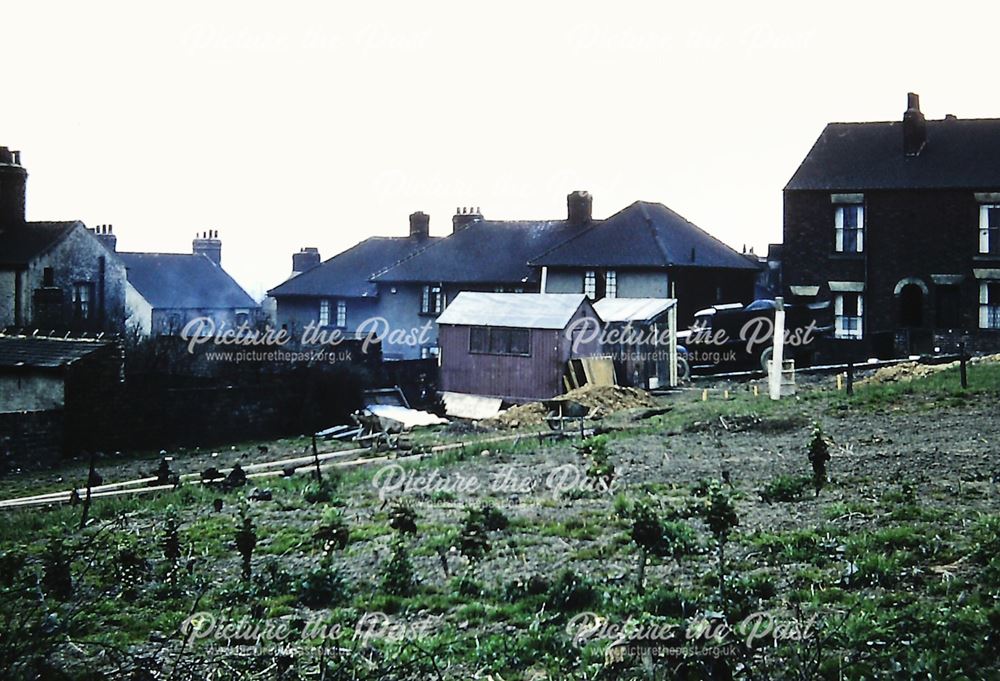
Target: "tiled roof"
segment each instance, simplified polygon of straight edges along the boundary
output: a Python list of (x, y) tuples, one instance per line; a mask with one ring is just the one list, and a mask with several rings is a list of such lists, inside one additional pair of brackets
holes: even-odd
[(532, 263), (541, 266), (635, 268), (696, 267), (753, 270), (759, 268), (756, 264), (662, 204), (638, 201), (601, 222), (588, 227), (567, 241), (533, 258)]
[(403, 260), (414, 253), (434, 244), (438, 239), (431, 237), (424, 238), (406, 237), (372, 237), (271, 289), (268, 294), (276, 297), (289, 296), (323, 296), (357, 298), (377, 296), (377, 287), (371, 280), (373, 276)]
[(516, 284), (538, 281), (538, 270), (529, 264), (531, 258), (564, 241), (585, 227), (564, 220), (508, 221), (476, 220), (375, 277), (376, 282), (418, 282)]
[(831, 123), (827, 125), (785, 188), (791, 190), (859, 191), (873, 189), (922, 189), (941, 188), (996, 189), (1000, 184), (1000, 119), (960, 119), (926, 120), (927, 137), (925, 145), (917, 156), (905, 156), (903, 149), (902, 122)]
[(77, 221), (65, 221), (61, 222), (30, 222), (25, 224), (5, 227), (0, 232), (0, 265), (13, 266), (23, 266), (61, 241), (75, 226), (83, 224)]
[(201, 254), (127, 253), (118, 253), (127, 267), (127, 280), (154, 309), (180, 309), (203, 308), (208, 309), (253, 308), (258, 305), (227, 272)]

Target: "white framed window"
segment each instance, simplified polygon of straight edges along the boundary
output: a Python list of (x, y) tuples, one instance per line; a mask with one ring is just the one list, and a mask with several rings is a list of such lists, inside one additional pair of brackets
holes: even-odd
[(979, 327), (982, 329), (1000, 329), (1000, 281), (981, 281), (980, 289)]
[(330, 301), (325, 299), (320, 301), (319, 309), (318, 322), (321, 327), (329, 326), (330, 322)]
[(424, 315), (436, 315), (440, 314), (443, 308), (443, 297), (442, 290), (440, 285), (424, 285), (422, 291), (420, 313)]
[(996, 204), (985, 204), (980, 206), (979, 235), (979, 253), (983, 254), (1000, 255), (1000, 205)]
[(85, 320), (90, 319), (91, 313), (91, 304), (93, 296), (93, 284), (88, 282), (79, 282), (74, 284), (73, 289), (73, 305), (76, 318)]
[(591, 300), (596, 299), (597, 291), (597, 280), (595, 271), (590, 270), (585, 272), (584, 279), (584, 292), (587, 298)]
[(605, 297), (610, 298), (617, 298), (617, 274), (615, 270), (607, 270), (605, 277)]
[(835, 294), (834, 298), (835, 328), (834, 337), (841, 339), (861, 339), (863, 334), (862, 324), (863, 318), (863, 294), (859, 293), (845, 292)]
[(864, 206), (859, 204), (844, 204), (835, 206), (835, 251), (846, 253), (861, 253), (864, 249)]
[(336, 317), (336, 326), (341, 328), (346, 327), (346, 302), (342, 300), (337, 300)]

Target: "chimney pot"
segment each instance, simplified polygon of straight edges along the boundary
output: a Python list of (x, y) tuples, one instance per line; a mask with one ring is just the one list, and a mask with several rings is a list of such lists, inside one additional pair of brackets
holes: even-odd
[(321, 260), (319, 250), (314, 247), (302, 247), (298, 253), (294, 253), (292, 257), (292, 276), (302, 273), (320, 264)]
[(909, 157), (914, 157), (920, 154), (926, 143), (927, 139), (926, 120), (919, 107), (919, 96), (914, 93), (908, 93), (907, 102), (907, 109), (904, 113), (902, 121), (903, 145), (904, 154)]
[(470, 207), (461, 207), (456, 209), (456, 213), (453, 217), (453, 233), (464, 227), (472, 223), (484, 219), (478, 209), (474, 209)]

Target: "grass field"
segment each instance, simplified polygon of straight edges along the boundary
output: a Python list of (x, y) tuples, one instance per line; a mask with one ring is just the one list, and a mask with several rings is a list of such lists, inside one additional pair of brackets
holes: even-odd
[[(499, 445), (467, 447), (416, 462), (396, 461), (327, 471), (321, 482), (304, 475), (263, 481), (271, 500), (250, 500), (254, 485), (229, 490), (190, 484), (172, 492), (96, 500), (82, 530), (80, 505), (3, 511), (0, 526), (0, 679), (118, 679), (983, 679), (1000, 678), (1000, 518), (997, 495), (1000, 364), (970, 366), (970, 388), (962, 391), (955, 369), (903, 384), (860, 385), (852, 398), (833, 389), (830, 378), (803, 387), (797, 396), (774, 404), (745, 386), (731, 385), (730, 399), (701, 400), (700, 389), (661, 399), (670, 411), (646, 420), (625, 412), (605, 419), (610, 432), (596, 440), (541, 441), (531, 434)], [(87, 475), (78, 462), (58, 471), (10, 477), (0, 484), (5, 496), (68, 487)], [(101, 461), (105, 481), (125, 479), (156, 466), (158, 456)], [(447, 426), (413, 436), (418, 445), (474, 440), (478, 434)], [(245, 443), (211, 458), (221, 467), (246, 459), (261, 443)], [(204, 453), (174, 453), (180, 472), (195, 472), (209, 459)], [(273, 453), (301, 452), (306, 440), (267, 443)], [(831, 456), (819, 475), (809, 461), (811, 448)]]

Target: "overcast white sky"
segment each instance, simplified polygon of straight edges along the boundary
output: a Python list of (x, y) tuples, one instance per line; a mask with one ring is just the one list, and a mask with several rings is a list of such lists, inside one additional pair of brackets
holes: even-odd
[(324, 259), (369, 235), (404, 235), (409, 212), (429, 212), (432, 234), (446, 234), (456, 205), (480, 206), (487, 218), (560, 218), (569, 190), (590, 190), (596, 216), (608, 216), (637, 199), (662, 202), (739, 250), (743, 242), (761, 249), (781, 235), (781, 190), (827, 121), (887, 120), (901, 117), (907, 91), (919, 92), (926, 116), (1000, 117), (1000, 91), (989, 79), (997, 64), (997, 3), (812, 3), (518, 2), (245, 3), (23, 2), (0, 9), (4, 37), (0, 144), (21, 150), (29, 172), (28, 219), (83, 219), (89, 226), (113, 222), (121, 250), (187, 251), (196, 230), (219, 229), (225, 267), (255, 296), (287, 277), (292, 252), (305, 245), (319, 246)]

